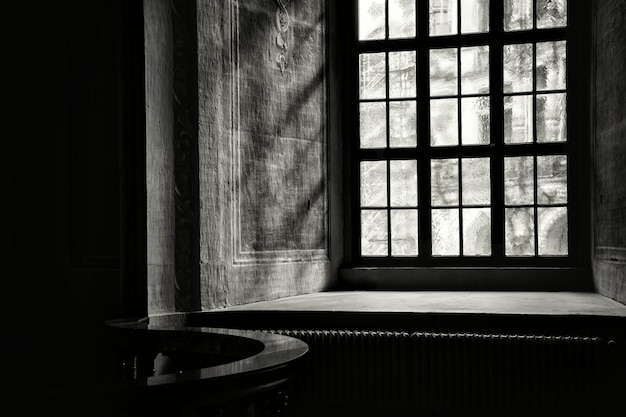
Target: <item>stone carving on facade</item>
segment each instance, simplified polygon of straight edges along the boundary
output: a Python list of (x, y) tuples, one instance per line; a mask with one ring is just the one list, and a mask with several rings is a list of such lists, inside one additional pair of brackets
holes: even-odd
[(275, 0), (278, 6), (275, 14), (276, 16), (276, 27), (278, 32), (276, 38), (276, 43), (280, 51), (277, 60), (278, 67), (283, 75), (288, 65), (288, 53), (290, 49), (289, 38), (290, 17), (287, 8), (289, 0)]

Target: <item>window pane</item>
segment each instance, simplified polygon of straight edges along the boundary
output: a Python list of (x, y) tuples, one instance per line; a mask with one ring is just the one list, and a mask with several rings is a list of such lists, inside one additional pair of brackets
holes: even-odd
[(486, 95), (481, 97), (461, 98), (461, 115), (462, 119), (461, 128), (462, 145), (482, 145), (490, 143), (490, 100)]
[(462, 181), (462, 201), (464, 205), (483, 205), (490, 204), (490, 162), (489, 158), (463, 158), (461, 163)]
[(532, 71), (533, 63), (533, 44), (513, 44), (503, 46), (503, 59), (504, 77), (503, 92), (521, 92), (532, 91), (533, 87)]
[(360, 103), (360, 148), (382, 148), (386, 146), (386, 107), (385, 103)]
[(463, 0), (461, 3), (461, 32), (464, 33), (489, 32), (489, 0)]
[(567, 0), (537, 0), (537, 27), (541, 28), (562, 27), (567, 25)]
[(432, 211), (432, 256), (458, 256), (460, 253), (459, 222), (459, 209), (436, 209)]
[(390, 98), (407, 97), (416, 97), (416, 55), (415, 51), (404, 51), (400, 52), (389, 52), (389, 94)]
[(430, 0), (429, 17), (429, 32), (431, 36), (457, 34), (457, 0)]
[(390, 147), (408, 147), (417, 145), (417, 128), (416, 105), (416, 101), (389, 102), (389, 115), (390, 121), (389, 125), (390, 133)]
[(538, 208), (538, 243), (539, 255), (543, 255), (564, 256), (568, 254), (568, 234), (567, 207), (541, 208)]
[(359, 40), (384, 39), (385, 37), (385, 0), (359, 0), (358, 6), (359, 14)]
[(534, 204), (534, 163), (532, 155), (522, 157), (506, 157), (504, 167), (505, 171), (504, 176), (505, 200), (505, 204), (509, 205), (530, 204)]
[(546, 156), (537, 156), (537, 199), (539, 204), (563, 204), (567, 203), (567, 157), (564, 155), (550, 155)]
[(531, 208), (507, 208), (505, 211), (505, 254), (508, 256), (533, 256), (535, 252), (534, 227), (534, 210)]
[(476, 208), (472, 209), (463, 209), (463, 254), (467, 256), (487, 256), (491, 255), (491, 212), (489, 208)]
[(415, 0), (390, 0), (388, 8), (389, 10), (389, 38), (400, 38), (415, 37), (416, 33), (416, 29)]
[(361, 187), (361, 206), (366, 207), (387, 207), (387, 161), (362, 161), (360, 165)]
[(504, 0), (504, 31), (528, 30), (533, 28), (533, 0)]
[(536, 44), (536, 64), (537, 90), (557, 90), (566, 88), (566, 41), (556, 41), (554, 42), (542, 42)]
[(390, 163), (390, 194), (391, 206), (402, 207), (410, 206), (414, 207), (417, 206), (417, 160), (392, 160)]
[(439, 99), (437, 100), (431, 100), (430, 109), (430, 141), (432, 146), (453, 146), (458, 145), (458, 99)]
[(458, 95), (457, 82), (457, 48), (449, 48), (447, 49), (436, 49), (430, 50), (430, 96)]
[(414, 256), (418, 255), (418, 210), (391, 210), (391, 252), (393, 256)]
[(453, 206), (459, 204), (459, 174), (458, 159), (435, 159), (431, 161), (431, 204), (434, 206)]
[(461, 90), (462, 94), (466, 94), (489, 93), (489, 46), (478, 46), (476, 47), (469, 47), (461, 48)]
[(362, 256), (388, 256), (388, 235), (387, 210), (363, 210), (361, 213), (361, 252)]
[(520, 96), (504, 96), (504, 140), (506, 144), (523, 143), (529, 143), (533, 141), (533, 108), (532, 101), (533, 99), (531, 95), (524, 95)]
[(549, 94), (537, 95), (536, 109), (537, 137), (537, 142), (562, 142), (566, 141), (567, 135), (566, 93), (558, 93), (556, 94)]
[(385, 53), (369, 53), (360, 55), (360, 97), (363, 99), (368, 99), (385, 98), (386, 82)]
[[(428, 0), (429, 37), (446, 37), (420, 43), (428, 49), (428, 86), (418, 86), (428, 90), (428, 108), (419, 111), (430, 118), (418, 123), (429, 123), (430, 146), (418, 147), (417, 62), (416, 40), (417, 32), (417, 0), (358, 0), (358, 36), (362, 47), (359, 57), (359, 143), (361, 149), (359, 159), (361, 256), (417, 256), (419, 243), (418, 227), (423, 227), (418, 216), (418, 203), (428, 207), (431, 213), (421, 212), (431, 220), (431, 256), (492, 256), (492, 225), (504, 235), (504, 255), (508, 257), (523, 256), (566, 256), (568, 252), (568, 154), (553, 155), (554, 149), (543, 152), (542, 144), (567, 142), (567, 42), (544, 28), (567, 27), (567, 0), (504, 0), (502, 5), (490, 4), (490, 0)], [(491, 141), (490, 86), (503, 89), (495, 94), (503, 99), (503, 107), (493, 110), (502, 120), (493, 122), (503, 130), (494, 133), (494, 140), (506, 143), (497, 161), (487, 148)], [(481, 41), (482, 33), (490, 32), (490, 6), (503, 12), (503, 28), (505, 32), (532, 30), (533, 33), (509, 33), (503, 46), (501, 35)], [(419, 199), (417, 151), (428, 165), (420, 165), (420, 175), (430, 175), (430, 203)], [(499, 56), (500, 52), (489, 47), (502, 47), (502, 71), (499, 75), (490, 73), (490, 51)], [(495, 182), (504, 181), (491, 190), (492, 168)], [(490, 200), (493, 190), (501, 201)], [(493, 76), (499, 86), (490, 85)]]

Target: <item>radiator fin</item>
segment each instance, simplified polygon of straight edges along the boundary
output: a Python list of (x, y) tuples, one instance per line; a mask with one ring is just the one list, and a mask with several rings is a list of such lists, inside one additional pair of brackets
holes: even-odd
[(585, 410), (596, 409), (603, 373), (606, 368), (606, 341), (592, 337), (451, 333), (328, 330), (264, 330), (303, 339), (310, 347), (310, 352), (294, 388), (297, 396), (310, 404), (355, 405), (380, 409), (447, 411), (463, 410), (510, 411), (545, 413), (553, 410), (559, 414), (585, 415)]

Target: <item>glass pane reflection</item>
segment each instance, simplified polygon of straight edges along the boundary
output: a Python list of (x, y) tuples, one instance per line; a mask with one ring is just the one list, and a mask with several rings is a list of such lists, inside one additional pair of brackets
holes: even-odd
[(384, 148), (386, 145), (386, 107), (385, 103), (377, 102), (370, 102), (368, 103), (361, 103), (359, 116), (360, 120), (360, 148)]
[(538, 249), (539, 255), (552, 256), (564, 256), (568, 254), (568, 232), (567, 207), (557, 207), (543, 208), (541, 207), (537, 209), (538, 219)]
[(534, 210), (531, 208), (507, 208), (505, 211), (505, 254), (508, 256), (533, 256), (535, 252), (534, 225)]
[(432, 252), (433, 256), (457, 256), (460, 254), (459, 221), (459, 209), (436, 209), (432, 211)]
[(429, 5), (429, 30), (430, 36), (451, 35), (457, 33), (457, 0), (430, 0)]
[(431, 204), (434, 206), (453, 206), (459, 204), (459, 164), (458, 159), (435, 159), (431, 161)]
[(385, 39), (385, 0), (359, 0), (358, 9), (359, 40), (366, 40)]
[(362, 256), (388, 256), (388, 235), (387, 214), (387, 210), (362, 210), (361, 215), (361, 252)]
[(414, 256), (418, 255), (418, 210), (391, 210), (391, 254), (394, 256)]
[(453, 146), (458, 145), (458, 99), (438, 99), (430, 101), (430, 141), (432, 146)]
[(390, 0), (388, 8), (389, 12), (389, 38), (406, 38), (415, 37), (416, 33), (416, 23), (415, 1), (399, 0)]
[(387, 206), (387, 161), (362, 161), (360, 165), (361, 189), (361, 207), (383, 207)]
[(463, 255), (468, 256), (487, 256), (491, 255), (491, 212), (489, 208), (474, 208), (470, 209), (463, 209)]

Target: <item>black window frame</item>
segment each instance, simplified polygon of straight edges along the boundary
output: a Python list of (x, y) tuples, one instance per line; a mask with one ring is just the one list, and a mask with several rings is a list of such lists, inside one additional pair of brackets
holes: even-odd
[[(358, 41), (358, 0), (349, 0), (338, 7), (338, 21), (342, 22), (342, 29), (338, 30), (341, 61), (340, 84), (343, 89), (343, 105), (344, 185), (347, 191), (345, 198), (345, 267), (417, 267), (488, 267), (590, 268), (590, 176), (591, 110), (590, 106), (592, 17), (591, 3), (568, 1), (568, 23), (566, 28), (536, 29), (512, 32), (503, 32), (503, 1), (490, 0), (490, 31), (486, 33), (428, 37), (428, 0), (417, 0), (417, 36), (413, 39), (390, 39), (371, 41)], [(458, 256), (431, 256), (423, 248), (430, 248), (430, 203), (419, 209), (419, 229), (420, 253), (419, 257), (361, 257), (360, 252), (360, 225), (359, 164), (361, 160), (414, 159), (418, 160), (419, 204), (429, 201), (430, 189), (430, 178), (421, 167), (426, 166), (433, 157), (459, 157), (489, 155), (492, 164), (492, 255), (488, 257)], [(568, 158), (568, 193), (569, 255), (560, 257), (544, 256), (518, 257), (504, 256), (504, 220), (503, 187), (503, 156), (536, 155), (549, 154), (566, 154)], [(506, 44), (529, 43), (567, 39), (567, 142), (515, 145), (503, 145), (503, 131), (502, 46)], [(428, 54), (432, 48), (490, 45), (491, 146), (432, 148), (427, 152), (422, 152), (429, 137), (428, 94)], [(417, 70), (418, 146), (414, 149), (359, 149), (359, 80), (358, 73), (360, 53), (386, 51), (391, 50), (417, 50)]]

